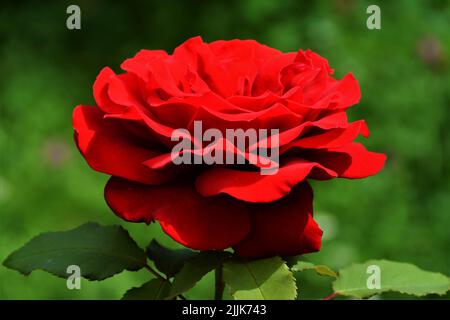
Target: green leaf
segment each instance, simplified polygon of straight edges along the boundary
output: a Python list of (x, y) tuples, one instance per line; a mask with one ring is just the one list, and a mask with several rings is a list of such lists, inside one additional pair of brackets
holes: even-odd
[(231, 289), (231, 293), (236, 300), (292, 300), (296, 298), (297, 292), (295, 278), (283, 260), (277, 256), (273, 258), (258, 260), (246, 260), (234, 259), (224, 263), (224, 281)]
[(122, 298), (122, 300), (160, 300), (165, 299), (169, 295), (171, 287), (170, 281), (162, 279), (152, 279), (144, 284), (140, 287), (133, 288), (127, 291)]
[(173, 282), (172, 288), (169, 297), (174, 297), (187, 291), (190, 289), (208, 273), (213, 270), (222, 263), (222, 261), (230, 256), (230, 253), (224, 252), (204, 251), (186, 261), (180, 272), (175, 275)]
[[(439, 273), (424, 271), (411, 264), (382, 260), (372, 260), (361, 264), (354, 264), (339, 271), (338, 279), (333, 282), (333, 288), (335, 292), (341, 295), (362, 298), (366, 298), (376, 294), (392, 291), (419, 296), (423, 296), (429, 294), (437, 294), (444, 295), (450, 288), (450, 279)], [(376, 268), (379, 268), (380, 288), (369, 289), (368, 284), (373, 288), (376, 283), (373, 280), (377, 273)], [(376, 266), (370, 268), (368, 266)]]
[(188, 249), (183, 249), (171, 250), (159, 244), (156, 240), (152, 240), (146, 250), (148, 255), (149, 259), (153, 261), (158, 269), (169, 277), (171, 277), (178, 273), (182, 268), (186, 260), (198, 254), (199, 253)]
[(35, 270), (40, 269), (64, 278), (68, 278), (67, 268), (71, 265), (76, 265), (80, 267), (81, 275), (90, 280), (102, 280), (125, 270), (135, 271), (140, 269), (146, 265), (146, 256), (144, 252), (121, 226), (102, 226), (96, 223), (89, 222), (73, 230), (58, 232), (51, 232), (40, 234), (31, 240), (21, 248), (9, 255), (3, 263), (6, 267), (16, 270), (25, 275), (29, 274)]
[(331, 269), (327, 266), (325, 265), (316, 265), (310, 262), (303, 261), (299, 261), (290, 269), (295, 272), (300, 272), (306, 270), (313, 270), (319, 275), (323, 276), (327, 276), (337, 278), (337, 274)]

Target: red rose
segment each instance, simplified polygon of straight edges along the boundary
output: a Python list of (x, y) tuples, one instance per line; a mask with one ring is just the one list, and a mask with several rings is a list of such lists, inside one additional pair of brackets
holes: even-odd
[[(126, 73), (116, 74), (109, 68), (103, 68), (94, 84), (94, 95), (97, 106), (77, 106), (73, 114), (76, 143), (89, 165), (95, 170), (112, 175), (105, 189), (105, 200), (117, 215), (128, 221), (149, 223), (158, 220), (164, 231), (181, 244), (194, 249), (211, 250), (232, 247), (239, 255), (247, 257), (261, 257), (277, 255), (294, 255), (320, 250), (322, 232), (312, 217), (312, 191), (305, 179), (363, 178), (377, 173), (384, 165), (385, 155), (368, 151), (360, 144), (352, 141), (360, 134), (366, 137), (370, 134), (364, 121), (347, 122), (346, 109), (360, 101), (360, 91), (356, 80), (351, 73), (339, 81), (330, 76), (333, 72), (325, 59), (310, 50), (284, 53), (250, 40), (217, 41), (209, 44), (204, 43), (200, 37), (194, 37), (177, 48), (172, 55), (160, 50), (143, 50), (121, 64)], [(177, 143), (170, 139), (175, 129), (183, 128), (192, 131), (194, 121), (201, 121), (204, 129), (217, 128), (223, 132), (227, 129), (279, 129), (279, 169), (274, 175), (262, 175), (255, 164), (233, 165), (174, 165), (170, 152)]]

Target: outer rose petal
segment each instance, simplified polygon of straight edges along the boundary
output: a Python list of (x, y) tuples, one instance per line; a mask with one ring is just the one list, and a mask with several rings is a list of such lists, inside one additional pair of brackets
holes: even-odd
[(96, 107), (84, 106), (78, 106), (73, 113), (73, 126), (75, 130), (75, 140), (80, 151), (90, 166), (97, 171), (117, 176), (144, 183), (154, 184), (158, 184), (168, 180), (175, 175), (175, 170), (168, 169), (161, 171), (151, 169), (141, 164), (145, 161), (159, 155), (159, 152), (146, 149), (137, 145), (134, 138), (125, 132), (125, 127), (121, 126), (116, 119), (104, 119), (102, 111)]
[(109, 89), (110, 81), (117, 75), (108, 67), (106, 67), (101, 70), (94, 83), (93, 88), (94, 97), (97, 104), (105, 113), (121, 113), (125, 112), (126, 108), (122, 105), (120, 105), (111, 100), (109, 93)]
[(358, 82), (352, 73), (346, 75), (340, 80), (336, 81), (334, 85), (331, 86), (332, 90), (336, 90), (338, 94), (337, 104), (336, 108), (345, 109), (359, 102), (361, 97), (361, 94)]
[(127, 59), (121, 64), (121, 68), (124, 70), (135, 74), (145, 81), (149, 81), (149, 76), (148, 63), (153, 61), (153, 60), (166, 58), (168, 55), (165, 51), (161, 50), (144, 50), (139, 51), (134, 57)]
[(351, 142), (360, 134), (367, 138), (369, 135), (369, 130), (364, 120), (360, 120), (354, 122), (350, 124), (345, 128), (338, 128), (327, 130), (319, 134), (314, 135), (298, 139), (288, 144), (281, 149), (279, 153), (284, 153), (285, 151), (294, 147), (303, 148), (319, 149), (332, 148), (340, 147), (347, 144)]
[(324, 175), (330, 177), (337, 177), (336, 173), (323, 167), (320, 164), (299, 159), (297, 160), (292, 160), (281, 166), (276, 174), (270, 175), (263, 175), (258, 171), (242, 171), (224, 168), (214, 168), (206, 171), (199, 176), (196, 181), (196, 187), (199, 193), (205, 196), (210, 196), (225, 193), (235, 198), (249, 202), (271, 202), (281, 198), (290, 192), (292, 188), (307, 177), (313, 169), (317, 168)]
[[(314, 128), (326, 130), (332, 129), (343, 128), (348, 128), (347, 115), (343, 112), (339, 112), (327, 116), (315, 121), (308, 121), (304, 122), (299, 125), (286, 130), (279, 133), (279, 146), (281, 146), (281, 153), (287, 149), (283, 146), (293, 141), (302, 136), (305, 131), (310, 128)], [(249, 151), (255, 151), (258, 146), (264, 147), (266, 145), (271, 145), (267, 143), (271, 138), (269, 134), (268, 138), (259, 140), (258, 143), (250, 147)]]
[(322, 231), (312, 218), (312, 191), (309, 185), (305, 182), (294, 189), (290, 195), (276, 202), (270, 204), (258, 205), (253, 205), (253, 209), (251, 209), (251, 229), (249, 235), (242, 241), (234, 246), (236, 253), (243, 257), (254, 258), (267, 257), (277, 255), (284, 255), (288, 256), (308, 253), (320, 250)]
[(148, 223), (157, 219), (165, 232), (178, 242), (193, 249), (202, 250), (219, 250), (227, 248), (241, 241), (248, 233), (250, 228), (248, 212), (243, 204), (233, 200), (222, 197), (208, 198), (201, 197), (194, 189), (191, 183), (183, 183), (179, 182), (167, 184), (160, 186), (151, 186), (140, 184), (117, 178), (111, 177), (105, 189), (105, 198), (108, 204), (116, 214), (126, 220), (136, 222), (144, 221)]
[(341, 148), (332, 149), (329, 151), (341, 152), (349, 155), (352, 161), (350, 166), (341, 174), (341, 177), (346, 178), (363, 178), (374, 175), (380, 171), (383, 167), (387, 158), (388, 157), (384, 154), (367, 151), (362, 144), (358, 143), (351, 143)]
[(319, 151), (312, 153), (312, 157), (310, 159), (318, 162), (324, 166), (338, 173), (339, 177), (355, 179), (368, 177), (376, 174), (382, 169), (387, 158), (388, 157), (384, 154), (367, 151), (362, 144), (353, 142), (342, 147), (325, 149), (324, 151)]

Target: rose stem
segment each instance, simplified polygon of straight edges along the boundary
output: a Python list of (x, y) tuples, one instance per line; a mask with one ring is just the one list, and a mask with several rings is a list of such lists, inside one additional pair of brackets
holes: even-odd
[(323, 300), (330, 300), (336, 297), (337, 295), (338, 297), (338, 293), (337, 292), (333, 292), (333, 293), (329, 295), (322, 299)]
[(215, 300), (221, 300), (223, 299), (224, 285), (223, 278), (223, 267), (222, 263), (220, 263), (215, 270)]
[(147, 270), (158, 278), (162, 280), (167, 280), (166, 278), (161, 275), (155, 270), (147, 264), (145, 267)]
[[(166, 278), (160, 274), (155, 270), (147, 264), (146, 263), (145, 267), (147, 270), (158, 278), (164, 281), (168, 281), (170, 280)], [(182, 300), (188, 300), (181, 294), (177, 296)]]

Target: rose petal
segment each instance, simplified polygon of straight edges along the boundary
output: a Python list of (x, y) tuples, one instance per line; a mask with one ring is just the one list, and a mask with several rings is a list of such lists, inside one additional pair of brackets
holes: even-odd
[(324, 167), (317, 163), (307, 161), (300, 159), (294, 159), (281, 166), (276, 174), (270, 175), (262, 175), (260, 171), (242, 171), (225, 168), (213, 168), (204, 172), (197, 177), (196, 186), (198, 192), (204, 196), (211, 196), (224, 193), (242, 201), (259, 203), (260, 202), (271, 202), (280, 199), (290, 192), (293, 187), (305, 179), (315, 167), (330, 177), (337, 177), (336, 173)]
[(241, 256), (251, 258), (257, 258), (268, 257), (276, 255), (288, 256), (308, 253), (320, 250), (322, 231), (315, 222), (312, 217), (312, 191), (308, 184), (305, 182), (296, 187), (289, 195), (278, 201), (268, 204), (251, 206), (250, 212), (251, 228), (249, 235), (242, 241), (234, 246), (236, 253)]
[[(280, 132), (278, 136), (279, 143), (277, 144), (281, 147), (289, 143), (302, 136), (306, 129), (312, 128), (327, 129), (344, 128), (348, 126), (347, 119), (345, 112), (337, 112), (339, 113), (334, 113), (319, 119), (315, 121), (306, 121), (298, 125), (286, 130)], [(261, 139), (255, 144), (248, 149), (253, 152), (259, 147), (270, 146), (271, 137), (269, 134), (267, 139)], [(283, 149), (279, 151), (286, 150), (282, 148)]]
[(109, 67), (106, 67), (101, 70), (94, 83), (93, 88), (93, 92), (95, 100), (98, 106), (106, 113), (123, 113), (126, 111), (126, 107), (122, 105), (116, 103), (110, 98), (109, 93), (110, 80), (117, 76)]
[(168, 57), (168, 55), (165, 51), (161, 50), (144, 50), (139, 51), (134, 57), (127, 59), (121, 64), (121, 68), (124, 70), (135, 74), (145, 81), (148, 81), (150, 76), (148, 68), (148, 63), (159, 59), (163, 59)]
[(308, 159), (312, 161), (316, 161), (326, 167), (338, 173), (339, 177), (352, 179), (363, 178), (374, 175), (382, 169), (387, 158), (385, 154), (378, 153), (367, 151), (362, 144), (353, 142), (341, 147), (313, 151)]
[(188, 247), (198, 250), (219, 250), (227, 248), (241, 241), (248, 233), (250, 228), (248, 212), (244, 205), (232, 199), (227, 199), (223, 197), (207, 198), (202, 197), (198, 194), (190, 183), (178, 182), (157, 186), (150, 186), (132, 182), (114, 177), (111, 177), (105, 189), (105, 198), (108, 204), (116, 214), (126, 220), (136, 222), (142, 221), (149, 223), (154, 220), (159, 221), (164, 231), (176, 241)]
[(283, 53), (279, 55), (274, 56), (266, 61), (260, 68), (257, 76), (254, 82), (252, 90), (252, 95), (257, 96), (262, 94), (267, 91), (270, 91), (276, 94), (281, 94), (283, 90), (283, 86), (280, 80), (279, 74), (283, 68), (293, 62), (295, 58), (296, 54), (294, 51), (289, 53)]
[(350, 73), (346, 75), (342, 79), (337, 81), (331, 78), (330, 79), (332, 84), (328, 86), (330, 87), (324, 92), (324, 95), (331, 94), (336, 96), (335, 101), (336, 106), (333, 108), (338, 109), (342, 109), (344, 110), (356, 104), (360, 101), (361, 94), (358, 82), (352, 73)]
[(120, 125), (117, 119), (104, 119), (102, 111), (96, 107), (84, 106), (79, 106), (74, 109), (73, 116), (73, 126), (75, 130), (75, 138), (77, 145), (87, 162), (94, 170), (105, 173), (144, 183), (154, 184), (158, 184), (168, 180), (174, 176), (175, 172), (169, 169), (159, 171), (150, 169), (142, 164), (145, 161), (161, 154), (156, 151), (142, 147), (136, 142), (136, 137), (126, 133), (125, 127)]
[(347, 128), (339, 128), (328, 130), (319, 134), (313, 135), (307, 137), (301, 138), (290, 143), (283, 147), (280, 153), (284, 153), (285, 151), (294, 147), (303, 148), (322, 149), (329, 148), (333, 148), (340, 147), (347, 144), (351, 142), (360, 134), (367, 138), (369, 134), (369, 130), (364, 120), (360, 120), (349, 124)]

